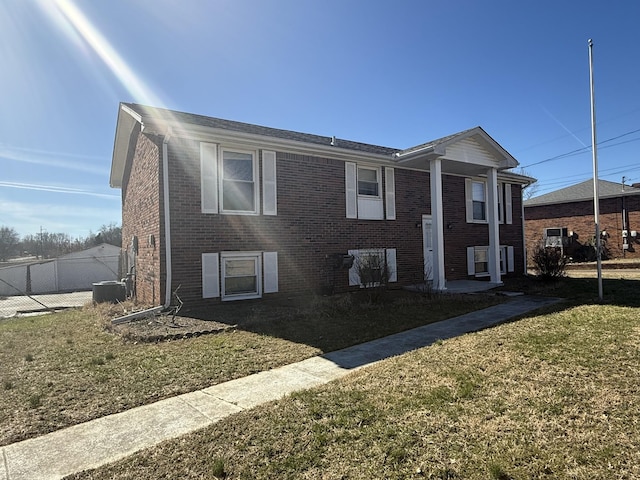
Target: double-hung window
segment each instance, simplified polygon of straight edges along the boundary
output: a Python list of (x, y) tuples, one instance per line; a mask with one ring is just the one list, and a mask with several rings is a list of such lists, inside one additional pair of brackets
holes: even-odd
[(488, 247), (475, 247), (474, 252), (474, 265), (475, 275), (478, 276), (489, 275), (489, 258)]
[(224, 301), (260, 298), (264, 294), (274, 293), (278, 292), (278, 252), (238, 252), (202, 253), (202, 292), (203, 298), (220, 298)]
[[(478, 179), (466, 178), (465, 183), (466, 215), (466, 223), (487, 223), (489, 218), (489, 213), (494, 207), (488, 203), (490, 195), (489, 194), (487, 181), (483, 179)], [(497, 206), (497, 216), (496, 221), (501, 224), (513, 224), (512, 184), (502, 182), (497, 184), (495, 199)]]
[(395, 199), (395, 170), (389, 166), (384, 168), (370, 165), (361, 165), (351, 162), (345, 162), (345, 176), (346, 214), (347, 218), (354, 218), (370, 220), (395, 220), (396, 216)]
[[(468, 275), (472, 275), (478, 277), (489, 276), (489, 246), (473, 246), (467, 248), (467, 261)], [(500, 273), (503, 274), (514, 271), (514, 247), (501, 245), (499, 248), (499, 265)]]
[(261, 295), (261, 275), (260, 268), (261, 264), (260, 260), (261, 256), (259, 253), (251, 254), (223, 254), (221, 256), (221, 261), (222, 296), (223, 299), (240, 298), (246, 299), (251, 298), (259, 298)]
[(486, 208), (486, 186), (485, 182), (481, 181), (473, 181), (472, 184), (473, 218), (474, 221), (487, 221)]
[(255, 152), (251, 151), (231, 150), (223, 148), (222, 153), (221, 184), (222, 192), (221, 199), (222, 203), (221, 208), (222, 212), (230, 212), (257, 213), (257, 184), (256, 180), (257, 174)]
[(379, 198), (380, 196), (380, 171), (378, 168), (358, 167), (357, 173), (358, 177), (358, 195)]

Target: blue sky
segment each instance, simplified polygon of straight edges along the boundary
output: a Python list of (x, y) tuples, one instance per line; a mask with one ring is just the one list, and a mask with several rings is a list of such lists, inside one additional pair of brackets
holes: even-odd
[(590, 117), (588, 39), (593, 37), (598, 140), (599, 178), (615, 181), (640, 182), (640, 33), (640, 1), (568, 1), (334, 0), (48, 0), (0, 0), (0, 225), (11, 226), (24, 236), (43, 230), (85, 236), (112, 222), (120, 223), (120, 191), (108, 187), (118, 102), (136, 102), (222, 118), (400, 148), (405, 148), (479, 125), (515, 157), (528, 174), (539, 179), (538, 195), (592, 178)]

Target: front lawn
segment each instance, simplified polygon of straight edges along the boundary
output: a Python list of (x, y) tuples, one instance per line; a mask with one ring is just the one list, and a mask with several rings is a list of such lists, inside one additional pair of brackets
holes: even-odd
[(286, 301), (219, 305), (204, 313), (212, 318), (238, 324), (237, 330), (193, 338), (157, 343), (132, 343), (106, 331), (102, 308), (90, 307), (53, 314), (0, 321), (0, 445), (4, 445), (134, 407), (301, 360), (325, 352), (342, 348), (386, 335), (488, 306), (503, 300), (494, 296), (436, 296), (432, 298), (396, 291), (385, 305), (362, 304), (358, 295), (300, 298)]
[(106, 467), (72, 476), (74, 480), (99, 479), (216, 478), (239, 479), (498, 479), (577, 479), (640, 478), (639, 396), (640, 348), (639, 281), (605, 281), (605, 304), (592, 302), (595, 280), (567, 279), (555, 285), (553, 292), (573, 295), (572, 301), (497, 327), (445, 341), (365, 368), (334, 382), (229, 417), (208, 428), (149, 449)]

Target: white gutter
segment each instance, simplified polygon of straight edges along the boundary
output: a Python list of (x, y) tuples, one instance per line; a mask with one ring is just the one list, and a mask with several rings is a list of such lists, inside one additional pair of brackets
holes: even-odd
[(239, 132), (220, 128), (192, 125), (185, 126), (173, 123), (167, 126), (166, 122), (161, 123), (155, 122), (151, 119), (145, 119), (145, 132), (150, 133), (158, 133), (165, 128), (170, 128), (175, 136), (199, 141), (219, 143), (224, 142), (255, 146), (259, 148), (269, 149), (306, 155), (317, 155), (321, 152), (328, 157), (347, 161), (364, 159), (389, 165), (395, 165), (393, 153), (384, 154), (353, 150), (339, 147), (341, 140), (337, 139), (337, 145), (331, 145), (331, 138), (326, 145), (315, 143), (309, 143), (304, 141), (267, 136), (253, 133)]
[(172, 275), (170, 220), (169, 195), (169, 179), (168, 156), (168, 146), (172, 133), (171, 128), (169, 128), (163, 139), (162, 153), (163, 191), (163, 205), (165, 229), (165, 250), (166, 272), (166, 283), (164, 308), (170, 308), (172, 297), (172, 289), (171, 291)]
[(396, 152), (396, 153), (392, 155), (396, 158), (400, 159), (404, 157), (413, 158), (411, 157), (418, 156), (423, 153), (429, 151), (431, 151), (435, 153), (435, 150), (434, 145), (428, 145), (412, 151), (406, 152)]

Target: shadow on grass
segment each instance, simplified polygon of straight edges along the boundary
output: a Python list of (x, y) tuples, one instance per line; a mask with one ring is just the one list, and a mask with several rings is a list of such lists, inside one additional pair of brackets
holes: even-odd
[(604, 300), (598, 301), (597, 279), (583, 278), (563, 278), (551, 283), (542, 281), (536, 277), (530, 276), (513, 279), (506, 279), (504, 287), (478, 294), (440, 294), (424, 295), (403, 290), (388, 290), (380, 303), (371, 303), (366, 292), (360, 291), (330, 296), (306, 295), (219, 304), (206, 309), (189, 312), (190, 317), (236, 325), (238, 329), (308, 345), (327, 353), (425, 325), (479, 310), (507, 301), (506, 297), (499, 295), (503, 291), (518, 291), (528, 295), (560, 297), (567, 300), (514, 318), (524, 318), (543, 313), (550, 313), (575, 306), (601, 303), (605, 304), (640, 308), (640, 280), (618, 279), (603, 279)]
[[(566, 299), (565, 308), (567, 304), (574, 306), (578, 305), (603, 304), (627, 307), (640, 307), (640, 279), (617, 279), (607, 278), (603, 279), (603, 298), (601, 302), (598, 297), (598, 282), (596, 278), (572, 278), (566, 277), (550, 282), (545, 282), (534, 276), (505, 280), (505, 285), (496, 291), (505, 290), (520, 291), (530, 295), (554, 296)], [(562, 308), (560, 305), (555, 308)]]
[(490, 293), (467, 295), (424, 295), (403, 290), (392, 290), (386, 292), (382, 301), (375, 303), (370, 302), (368, 296), (361, 291), (324, 297), (312, 295), (247, 302), (220, 304), (207, 309), (192, 311), (188, 315), (196, 318), (237, 325), (238, 329), (279, 338), (317, 348), (324, 353), (330, 352), (450, 318), (501, 303), (507, 299)]

